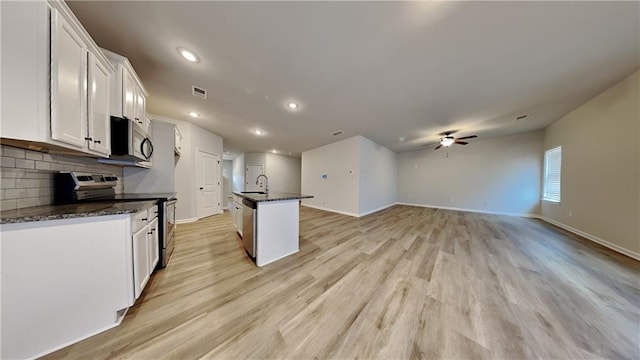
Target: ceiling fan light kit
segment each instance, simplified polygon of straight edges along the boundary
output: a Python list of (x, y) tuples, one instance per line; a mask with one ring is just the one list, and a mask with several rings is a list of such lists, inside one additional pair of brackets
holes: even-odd
[[(451, 135), (456, 131), (448, 131), (443, 133), (439, 134), (444, 136), (440, 139), (438, 146), (436, 146), (434, 150), (437, 150), (444, 146), (446, 148), (447, 148), (454, 144), (462, 145), (466, 145), (469, 143), (461, 140), (477, 138), (477, 135), (474, 135), (457, 138)], [(422, 145), (427, 146), (428, 144)]]

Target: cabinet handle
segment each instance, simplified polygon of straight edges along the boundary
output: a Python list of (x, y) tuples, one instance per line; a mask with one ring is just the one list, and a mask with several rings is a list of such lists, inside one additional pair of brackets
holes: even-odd
[(137, 121), (139, 121), (139, 118), (135, 117), (133, 118)]
[(198, 189), (202, 190), (205, 188), (201, 187)]
[(99, 144), (101, 144), (101, 141), (99, 140), (95, 140), (92, 142)]
[(141, 221), (146, 221), (149, 219), (146, 218), (142, 218)]
[(153, 234), (153, 232), (149, 232), (146, 234), (151, 235)]
[(94, 140), (90, 137), (85, 137), (85, 140), (92, 141)]

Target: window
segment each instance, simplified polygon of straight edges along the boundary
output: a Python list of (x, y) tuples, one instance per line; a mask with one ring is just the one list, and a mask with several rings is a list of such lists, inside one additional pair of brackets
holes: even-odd
[(544, 161), (543, 200), (555, 202), (560, 202), (561, 196), (561, 146), (545, 151)]

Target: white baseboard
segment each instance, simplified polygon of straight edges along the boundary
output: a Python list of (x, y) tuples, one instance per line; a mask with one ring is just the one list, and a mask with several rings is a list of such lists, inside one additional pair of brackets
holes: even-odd
[(74, 340), (65, 343), (45, 351), (35, 355), (28, 359), (37, 359), (73, 344), (74, 344), (91, 337), (113, 328), (119, 326), (121, 322), (117, 322), (115, 323), (107, 326), (107, 327), (98, 330), (94, 332), (80, 337)]
[(587, 233), (552, 219), (539, 215), (537, 218), (573, 233), (580, 236), (597, 243), (610, 249), (630, 257), (636, 260), (640, 261), (640, 253), (635, 252), (619, 246), (610, 242), (593, 235)]
[(398, 203), (392, 203), (381, 207), (359, 214), (358, 217), (363, 217), (379, 211), (381, 211), (397, 204)]
[(306, 204), (302, 203), (301, 205), (303, 206), (312, 208), (325, 211), (336, 213), (349, 216), (355, 217), (359, 217), (358, 214), (354, 213), (341, 211), (327, 208), (322, 207), (313, 205)]
[(430, 205), (410, 203), (398, 202), (397, 205), (401, 205), (421, 207), (448, 210), (468, 212), (480, 213), (492, 215), (498, 215), (511, 216), (533, 218), (537, 218), (540, 216), (536, 214), (520, 213), (504, 212), (484, 210), (463, 208), (451, 207), (442, 206), (434, 205)]
[(194, 218), (192, 218), (176, 220), (176, 224), (184, 224), (194, 222), (200, 219), (196, 218), (198, 217)]

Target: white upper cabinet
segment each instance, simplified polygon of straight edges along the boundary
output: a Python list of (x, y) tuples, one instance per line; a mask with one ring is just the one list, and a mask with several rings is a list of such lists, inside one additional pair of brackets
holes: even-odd
[(111, 83), (111, 115), (118, 117), (125, 118), (131, 121), (141, 129), (145, 130), (146, 112), (146, 101), (147, 93), (130, 63), (127, 58), (102, 48), (103, 52), (115, 69), (115, 74), (112, 78)]
[(87, 145), (87, 46), (79, 34), (63, 16), (56, 11), (52, 11), (51, 18), (51, 138), (73, 146), (81, 151)]
[(99, 59), (94, 55), (90, 53), (89, 58), (88, 76), (89, 80), (88, 95), (88, 105), (89, 149), (107, 157), (111, 154), (110, 139), (110, 72), (107, 64)]
[[(114, 115), (121, 115), (118, 117), (123, 117), (133, 121), (136, 115), (136, 105), (137, 101), (136, 86), (136, 81), (134, 77), (135, 76), (125, 69), (122, 73), (122, 85), (120, 85), (122, 88), (122, 106), (120, 110)], [(117, 86), (120, 84), (116, 84), (116, 88)]]
[(146, 97), (144, 92), (141, 87), (137, 86), (135, 91), (136, 97), (134, 113), (134, 121), (146, 131), (148, 130), (148, 127), (146, 113)]
[(16, 146), (53, 151), (59, 151), (108, 157), (110, 146), (109, 138), (110, 122), (105, 116), (105, 104), (109, 104), (110, 80), (114, 69), (68, 7), (63, 1), (50, 0), (42, 1), (2, 2), (0, 14), (2, 65), (1, 88), (12, 90), (2, 92), (2, 97), (0, 137), (4, 143)]

